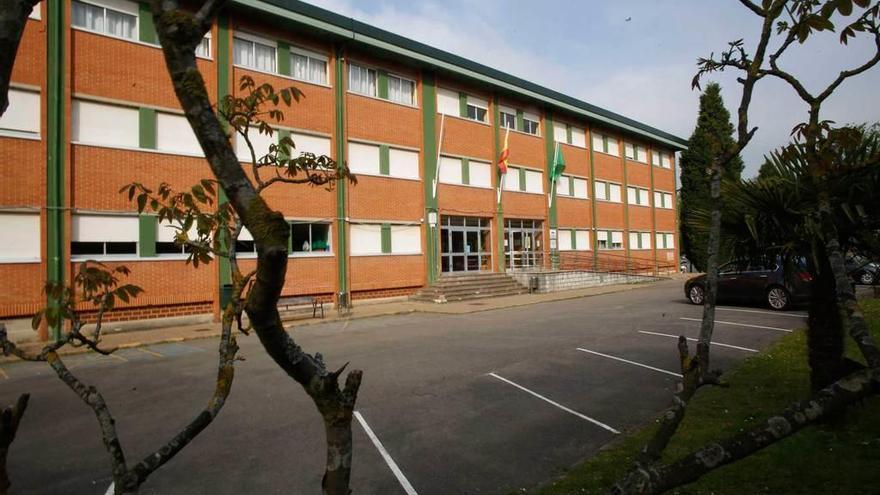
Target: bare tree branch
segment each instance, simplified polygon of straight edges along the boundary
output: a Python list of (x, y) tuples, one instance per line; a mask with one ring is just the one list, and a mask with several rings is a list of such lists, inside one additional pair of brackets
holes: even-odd
[(761, 7), (749, 0), (739, 0), (742, 4), (758, 16), (763, 17), (765, 16), (765, 12)]

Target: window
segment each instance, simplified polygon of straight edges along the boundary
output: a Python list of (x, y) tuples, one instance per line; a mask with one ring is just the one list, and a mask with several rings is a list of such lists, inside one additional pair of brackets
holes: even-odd
[(539, 135), (539, 116), (534, 114), (528, 113), (523, 113), (523, 132), (535, 135)]
[(137, 39), (138, 4), (137, 3), (117, 0), (112, 2), (115, 9), (74, 0), (72, 4), (72, 25), (87, 30), (116, 37), (133, 40)]
[(571, 182), (570, 177), (564, 175), (556, 180), (556, 192), (557, 196), (572, 196), (571, 187)]
[[(189, 247), (184, 245), (178, 245), (175, 241), (177, 236), (180, 231), (180, 224), (162, 223), (157, 223), (155, 251), (158, 256), (167, 256), (171, 255), (176, 256), (184, 255), (189, 252)], [(197, 233), (197, 229), (195, 224), (187, 235), (190, 240), (195, 240)]]
[(419, 152), (392, 148), (389, 151), (389, 169), (388, 176), (395, 177), (413, 179), (417, 179), (420, 177), (419, 168)]
[(350, 254), (354, 256), (357, 255), (373, 255), (382, 253), (382, 226), (377, 224), (352, 224), (350, 228)]
[(256, 249), (256, 245), (251, 233), (247, 229), (246, 227), (242, 227), (235, 245), (236, 251), (236, 255), (241, 257), (250, 258), (256, 257), (257, 253)]
[(349, 64), (349, 90), (353, 92), (373, 97), (377, 97), (377, 74), (376, 70), (367, 68), (354, 64)]
[(211, 46), (211, 37), (210, 33), (207, 33), (196, 47), (195, 54), (197, 57), (210, 58), (212, 57)]
[(619, 145), (616, 138), (600, 133), (594, 133), (592, 137), (593, 141), (593, 149), (613, 156), (619, 156)]
[(469, 95), (465, 98), (467, 99), (466, 118), (481, 122), (487, 122), (487, 117), (488, 101), (483, 100)]
[(328, 78), (328, 62), (325, 56), (298, 49), (291, 49), (290, 54), (291, 59), (292, 75), (295, 79), (321, 84), (327, 84)]
[(30, 12), (29, 17), (30, 19), (39, 20), (41, 19), (41, 10), (40, 3), (37, 3), (32, 9), (31, 14)]
[(567, 229), (558, 229), (558, 247), (560, 251), (586, 251), (591, 249), (589, 238), (589, 233), (587, 230)]
[(629, 248), (632, 250), (647, 250), (651, 249), (651, 234), (648, 232), (629, 232)]
[[(248, 131), (248, 137), (254, 152), (257, 161), (269, 153), (270, 145), (278, 143), (278, 132), (277, 130), (271, 135), (260, 133), (258, 127), (250, 127)], [(252, 162), (252, 157), (250, 149), (244, 137), (236, 133), (235, 142), (236, 154), (241, 162)]]
[(532, 193), (543, 193), (543, 173), (539, 171), (527, 169), (525, 171), (525, 191)]
[(203, 153), (199, 143), (190, 125), (185, 116), (160, 112), (156, 114), (156, 146), (158, 150), (197, 155), (202, 155)]
[(349, 142), (348, 157), (348, 164), (350, 171), (356, 174), (361, 173), (371, 175), (380, 175), (380, 159), (379, 146), (353, 142)]
[(304, 255), (318, 253), (331, 253), (330, 223), (317, 223), (291, 222), (291, 249), (293, 255)]
[(656, 241), (657, 249), (674, 249), (674, 233), (660, 233), (659, 231), (656, 235)]
[(289, 136), (293, 142), (293, 151), (300, 154), (307, 153), (311, 153), (317, 157), (322, 156), (328, 156), (331, 154), (330, 147), (330, 139), (327, 137), (304, 134), (291, 132)]
[(138, 148), (139, 144), (139, 113), (137, 108), (127, 107), (74, 99), (72, 103), (72, 122), (71, 137), (73, 142), (122, 147)]
[(36, 91), (25, 90), (11, 87), (8, 92), (9, 107), (0, 119), (0, 132), (21, 137), (40, 137), (40, 93)]
[(92, 257), (125, 256), (131, 257), (136, 255), (139, 238), (139, 226), (138, 217), (132, 216), (97, 215), (74, 215), (72, 221), (72, 231), (71, 254), (73, 259), (84, 259)]
[(421, 230), (419, 226), (403, 225), (390, 225), (391, 253), (396, 254), (414, 254), (421, 253)]
[(444, 88), (439, 88), (437, 92), (437, 101), (438, 113), (447, 115), (460, 116), (460, 101), (458, 93)]
[(38, 262), (41, 258), (40, 229), (40, 214), (34, 213), (0, 212), (0, 229), (4, 234), (4, 238), (0, 246), (0, 263), (19, 262)]
[(469, 168), (469, 185), (480, 187), (491, 188), (491, 170), (492, 168), (490, 163), (470, 160), (468, 164)]
[(463, 184), (462, 165), (461, 158), (456, 158), (444, 156), (441, 156), (439, 166), (439, 172), (438, 179), (440, 183), (455, 184)]
[(625, 144), (625, 154), (626, 158), (632, 160), (644, 163), (647, 163), (647, 152), (645, 147), (643, 146), (627, 142)]
[(389, 100), (411, 106), (415, 104), (415, 100), (414, 96), (415, 92), (415, 82), (411, 80), (392, 75), (388, 75), (388, 96)]
[(636, 187), (629, 186), (627, 189), (627, 199), (628, 203), (632, 205), (649, 206), (649, 193), (648, 189)]
[(568, 143), (568, 126), (562, 123), (554, 122), (553, 125), (553, 137), (555, 142)]
[(672, 198), (672, 194), (658, 191), (654, 191), (654, 205), (656, 208), (673, 209)]
[(672, 167), (672, 158), (670, 154), (662, 151), (654, 151), (652, 154), (652, 164), (659, 167), (668, 169)]
[(351, 255), (403, 254), (421, 254), (421, 230), (418, 225), (360, 224), (353, 224), (350, 231)]
[(521, 191), (520, 168), (509, 167), (508, 173), (503, 176), (503, 189), (513, 191)]
[(596, 199), (612, 202), (621, 202), (621, 185), (600, 181), (595, 181), (595, 189)]
[(623, 233), (619, 231), (603, 231), (601, 230), (597, 232), (598, 249), (623, 249)]
[(572, 193), (575, 198), (586, 199), (588, 198), (588, 180), (574, 177), (572, 183)]
[(517, 117), (516, 110), (512, 108), (501, 106), (500, 109), (500, 123), (501, 128), (505, 128), (509, 129), (516, 130), (516, 125)]
[(233, 52), (233, 64), (262, 71), (275, 73), (277, 64), (276, 47), (274, 43), (248, 36), (244, 38), (240, 33), (234, 37)]
[(571, 126), (569, 128), (571, 135), (571, 139), (569, 142), (570, 145), (586, 148), (586, 131), (582, 128)]

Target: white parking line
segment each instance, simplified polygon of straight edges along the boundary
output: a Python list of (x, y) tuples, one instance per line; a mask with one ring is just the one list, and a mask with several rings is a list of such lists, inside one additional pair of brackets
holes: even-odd
[(802, 318), (807, 318), (807, 314), (789, 312), (775, 311), (755, 310), (738, 308), (720, 307), (716, 306), (716, 310), (722, 311), (741, 312), (745, 313), (764, 314), (768, 315), (789, 317)]
[(358, 421), (393, 473), (401, 485), (407, 495), (417, 495), (417, 493), (403, 473), (366, 422), (362, 416), (358, 411), (354, 411), (353, 415)]
[[(722, 347), (730, 348), (755, 353), (759, 352), (758, 350), (734, 345), (727, 344), (716, 342), (711, 342), (712, 345), (716, 345)], [(640, 333), (650, 335), (660, 336), (673, 338), (677, 339), (679, 337), (675, 335), (656, 332), (646, 331), (637, 331)], [(692, 338), (687, 338), (688, 341), (698, 342), (698, 339)]]
[[(793, 332), (793, 329), (786, 329), (775, 327), (766, 326), (749, 324), (716, 320), (715, 321), (716, 324), (723, 324), (727, 325), (744, 327), (771, 330), (789, 333)], [(701, 322), (703, 319), (697, 318), (680, 317), (681, 320), (690, 321)]]
[(619, 431), (601, 422), (583, 414), (566, 407), (552, 400), (522, 386), (495, 373), (488, 373), (488, 375), (498, 379), (550, 404), (562, 410), (585, 420), (610, 432), (615, 434), (619, 434)]
[(641, 367), (655, 371), (671, 375), (677, 377), (682, 378), (682, 374), (670, 371), (639, 363), (618, 357), (609, 355), (594, 351), (586, 349), (580, 348), (575, 348), (579, 351), (592, 354), (611, 359)]

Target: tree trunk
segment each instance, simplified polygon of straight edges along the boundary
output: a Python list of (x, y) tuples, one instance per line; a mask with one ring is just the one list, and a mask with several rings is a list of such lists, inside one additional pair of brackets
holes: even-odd
[(808, 360), (810, 368), (811, 390), (816, 391), (826, 387), (838, 379), (837, 372), (841, 367), (844, 348), (844, 335), (836, 298), (834, 278), (823, 245), (816, 246), (817, 259), (820, 263), (816, 266), (810, 261), (811, 271), (814, 277), (812, 284), (811, 303), (809, 308), (807, 332)]
[(8, 92), (11, 80), (11, 74), (19, 45), (30, 13), (39, 0), (0, 0), (0, 117), (4, 114), (9, 105)]
[(7, 495), (8, 490), (11, 485), (7, 470), (7, 460), (9, 448), (14, 440), (22, 417), (27, 407), (29, 399), (29, 394), (22, 394), (18, 399), (15, 405), (10, 407), (4, 408), (0, 414), (0, 495)]

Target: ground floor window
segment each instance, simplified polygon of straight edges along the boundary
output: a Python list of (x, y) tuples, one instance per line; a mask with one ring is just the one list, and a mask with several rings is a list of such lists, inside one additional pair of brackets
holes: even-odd
[(330, 223), (317, 223), (293, 222), (291, 225), (291, 234), (292, 238), (291, 251), (295, 254), (322, 253), (330, 253)]
[(472, 217), (444, 216), (441, 219), (441, 269), (442, 273), (491, 271), (491, 219)]
[(505, 224), (504, 244), (505, 248), (505, 263), (508, 268), (514, 269), (521, 268), (538, 267), (543, 265), (543, 225), (541, 220), (506, 219)]

